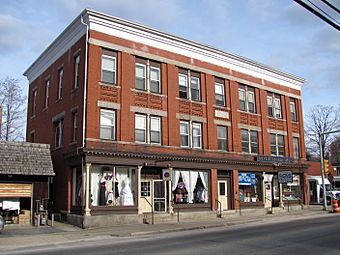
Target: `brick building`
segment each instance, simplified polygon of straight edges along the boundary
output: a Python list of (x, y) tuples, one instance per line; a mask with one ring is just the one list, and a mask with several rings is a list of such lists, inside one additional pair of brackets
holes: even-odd
[[(124, 221), (138, 221), (144, 213), (150, 212), (152, 204), (154, 211), (172, 215), (174, 206), (182, 211), (213, 211), (220, 207), (225, 210), (238, 208), (240, 203), (247, 207), (257, 207), (282, 206), (286, 199), (297, 201), (306, 197), (305, 152), (301, 96), (301, 86), (305, 80), (242, 57), (124, 20), (91, 10), (84, 10), (25, 72), (29, 82), (29, 97), (27, 123), (27, 141), (50, 143), (56, 176), (52, 185), (55, 212), (67, 213), (68, 220), (85, 227)], [(283, 170), (293, 172), (293, 182), (285, 184), (278, 183), (278, 173)]]

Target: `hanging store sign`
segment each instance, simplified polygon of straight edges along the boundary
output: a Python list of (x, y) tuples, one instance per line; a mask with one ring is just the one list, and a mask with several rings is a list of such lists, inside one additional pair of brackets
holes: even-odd
[(293, 181), (293, 175), (291, 171), (282, 171), (278, 172), (278, 179), (279, 183), (285, 184), (288, 183), (292, 183)]
[(238, 181), (239, 185), (249, 186), (256, 185), (256, 180), (255, 173), (239, 173), (238, 176)]

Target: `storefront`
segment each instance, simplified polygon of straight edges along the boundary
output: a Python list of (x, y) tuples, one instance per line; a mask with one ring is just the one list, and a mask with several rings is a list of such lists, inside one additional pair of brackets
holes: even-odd
[(238, 177), (239, 190), (240, 202), (245, 206), (262, 206), (263, 204), (263, 184), (262, 180), (263, 178), (262, 173), (250, 172), (239, 172)]

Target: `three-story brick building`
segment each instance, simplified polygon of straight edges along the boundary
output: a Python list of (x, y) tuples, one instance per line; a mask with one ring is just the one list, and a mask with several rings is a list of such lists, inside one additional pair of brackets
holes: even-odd
[[(171, 215), (175, 204), (182, 211), (213, 211), (220, 207), (225, 210), (238, 208), (240, 204), (247, 207), (259, 207), (282, 206), (286, 200), (306, 202), (305, 153), (301, 92), (302, 79), (242, 57), (124, 20), (91, 10), (84, 10), (25, 72), (29, 82), (29, 97), (27, 123), (27, 141), (51, 144), (54, 167), (56, 174), (52, 184), (54, 211), (67, 214), (68, 220), (85, 227), (139, 219), (153, 207), (155, 211)], [(282, 171), (292, 171), (294, 180), (288, 184), (279, 182), (278, 174)]]

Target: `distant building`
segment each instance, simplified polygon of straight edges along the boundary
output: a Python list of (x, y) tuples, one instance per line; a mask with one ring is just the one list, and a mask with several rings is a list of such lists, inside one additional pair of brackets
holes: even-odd
[[(26, 224), (33, 223), (33, 216), (37, 211), (39, 212), (47, 209), (49, 194), (48, 186), (50, 177), (54, 176), (53, 167), (51, 158), (49, 145), (43, 144), (20, 142), (4, 142), (0, 141), (0, 214), (6, 219), (7, 223), (22, 224)], [(36, 208), (38, 204), (46, 207), (41, 210)]]
[[(140, 221), (143, 214), (151, 211), (150, 202), (156, 212), (172, 214), (175, 204), (182, 212), (213, 211), (220, 206), (225, 210), (238, 208), (240, 203), (245, 207), (266, 207), (282, 205), (289, 198), (292, 202), (306, 199), (307, 181), (304, 173), (306, 163), (301, 95), (303, 79), (282, 72), (248, 59), (128, 21), (90, 10), (84, 10), (58, 37), (25, 72), (29, 82), (29, 95), (27, 125), (27, 141), (50, 143), (56, 175), (53, 181), (54, 212), (66, 215), (69, 222), (85, 227), (114, 224), (125, 221)], [(292, 171), (293, 183), (279, 184), (278, 173), (284, 171)]]

